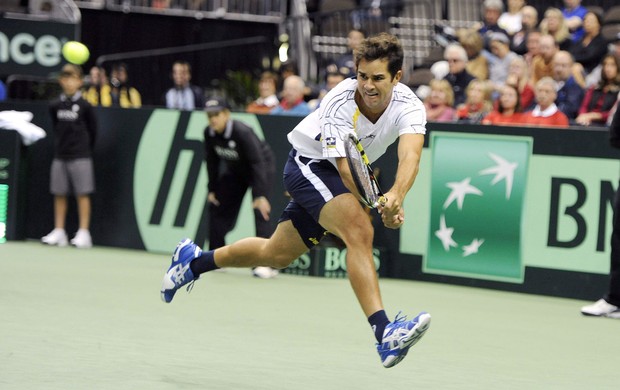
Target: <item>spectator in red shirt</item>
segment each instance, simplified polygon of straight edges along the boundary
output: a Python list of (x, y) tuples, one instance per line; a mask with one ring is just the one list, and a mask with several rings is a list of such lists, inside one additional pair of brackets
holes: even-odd
[(555, 81), (550, 77), (544, 77), (536, 83), (535, 90), (535, 97), (537, 104), (532, 111), (527, 112), (523, 114), (522, 119), (523, 124), (534, 126), (546, 126), (569, 127), (569, 121), (566, 115), (559, 110), (555, 103), (557, 96)]
[(511, 60), (508, 71), (508, 76), (505, 83), (516, 87), (519, 92), (522, 111), (526, 111), (534, 105), (534, 90), (530, 82), (528, 72), (528, 66), (524, 58), (519, 55)]
[(522, 122), (522, 117), (520, 101), (520, 94), (517, 88), (513, 85), (506, 84), (501, 90), (497, 108), (489, 113), (482, 121), (482, 124), (488, 124), (503, 125), (518, 124)]
[(464, 123), (478, 124), (492, 109), (493, 104), (492, 99), (492, 95), (493, 89), (492, 84), (486, 80), (473, 79), (468, 85), (466, 89), (466, 102), (457, 107), (456, 116), (457, 121)]
[(588, 89), (583, 100), (577, 117), (575, 122), (583, 126), (596, 125), (604, 126), (609, 116), (610, 112), (616, 101), (620, 88), (620, 59), (612, 54), (608, 54), (602, 59), (601, 80), (598, 85)]

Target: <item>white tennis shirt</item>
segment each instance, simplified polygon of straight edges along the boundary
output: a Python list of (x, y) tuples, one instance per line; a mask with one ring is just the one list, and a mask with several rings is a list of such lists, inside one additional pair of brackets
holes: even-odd
[(391, 100), (386, 110), (374, 124), (360, 114), (354, 98), (357, 87), (357, 80), (349, 78), (341, 82), (324, 97), (318, 109), (310, 114), (299, 123), (287, 136), (290, 143), (302, 156), (315, 159), (328, 159), (335, 165), (335, 157), (345, 157), (344, 140), (349, 133), (355, 132), (360, 140), (371, 163), (384, 154), (386, 150), (400, 135), (409, 133), (420, 134), (426, 134), (426, 113), (422, 102), (406, 85), (399, 83), (394, 87)]

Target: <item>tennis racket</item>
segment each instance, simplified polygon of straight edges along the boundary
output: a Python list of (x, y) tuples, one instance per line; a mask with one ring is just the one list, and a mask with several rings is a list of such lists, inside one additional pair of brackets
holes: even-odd
[(359, 140), (355, 134), (351, 133), (344, 140), (346, 156), (353, 180), (364, 204), (371, 208), (377, 208), (379, 205), (384, 206), (387, 200), (380, 188), (365, 152)]

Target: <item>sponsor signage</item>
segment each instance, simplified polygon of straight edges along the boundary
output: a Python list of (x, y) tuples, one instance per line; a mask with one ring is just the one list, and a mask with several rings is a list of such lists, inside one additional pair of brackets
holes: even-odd
[[(620, 153), (608, 147), (608, 134), (602, 130), (544, 129), (429, 124), (429, 144), (424, 150), (416, 183), (405, 200), (406, 222), (399, 230), (377, 228), (375, 232), (375, 255), (381, 276), (462, 284), (591, 299), (603, 289), (609, 270), (613, 196), (618, 188)], [(208, 247), (206, 195), (207, 175), (204, 167), (202, 135), (207, 119), (204, 113), (158, 109), (96, 108), (101, 130), (94, 156), (98, 192), (93, 197), (92, 232), (96, 245), (143, 249), (168, 255), (181, 238), (188, 237)], [(53, 199), (49, 192), (49, 165), (53, 155), (53, 135), (27, 147), (28, 169), (23, 194), (27, 207), (23, 219), (26, 238), (41, 238), (53, 225)], [(284, 273), (315, 276), (342, 277), (346, 276), (346, 250), (322, 241), (319, 246), (297, 259)], [(283, 167), (290, 149), (286, 134), (301, 118), (235, 113), (235, 117), (252, 125), (274, 147), (277, 167)], [(3, 102), (0, 109), (28, 110), (34, 113), (33, 122), (43, 128), (52, 128), (46, 103)], [(227, 238), (228, 242), (254, 235), (253, 211), (249, 195), (239, 216), (236, 228)], [(397, 166), (393, 147), (376, 165), (381, 168), (384, 188), (389, 188)], [(272, 219), (275, 223), (287, 200), (281, 182), (275, 180)], [(0, 149), (6, 146), (9, 154), (20, 151), (19, 141), (13, 132), (4, 132), (10, 139), (0, 139)], [(0, 161), (0, 176), (16, 172), (15, 154)], [(10, 187), (7, 234), (10, 239), (13, 183)], [(70, 215), (67, 223), (77, 223), (76, 215)]]
[(0, 76), (6, 76), (15, 74), (40, 76), (45, 77), (51, 73), (59, 71), (64, 61), (61, 52), (62, 47), (65, 42), (76, 39), (77, 33), (77, 25), (73, 24), (45, 21), (35, 21), (0, 17)]
[[(346, 261), (347, 249), (340, 247), (320, 244), (301, 256), (286, 268), (281, 271), (282, 273), (307, 276), (315, 276), (331, 278), (347, 278), (347, 268)], [(373, 259), (377, 273), (382, 276), (385, 274), (385, 267), (382, 267), (387, 258), (387, 253), (384, 249), (375, 247), (373, 250)]]
[(504, 281), (523, 282), (523, 266), (521, 253), (523, 210), (532, 140), (528, 137), (515, 137), (474, 134), (461, 134), (434, 132), (431, 136), (432, 161), (431, 166), (431, 209), (428, 251), (425, 260), (425, 271), (470, 276)]
[[(578, 143), (584, 156), (536, 153), (529, 157), (527, 179), (525, 183), (523, 207), (519, 220), (520, 246), (513, 241), (514, 252), (507, 254), (508, 258), (519, 252), (522, 266), (531, 270), (535, 268), (608, 275), (609, 269), (614, 194), (617, 190), (620, 173), (619, 154), (609, 147), (606, 133), (583, 131), (583, 136), (589, 143), (562, 135), (563, 149), (570, 150), (572, 143)], [(405, 200), (406, 213), (415, 217), (400, 229), (399, 253), (421, 256), (427, 273), (520, 283), (521, 278), (514, 257), (512, 277), (507, 273), (493, 275), (487, 270), (478, 274), (469, 263), (462, 246), (471, 244), (475, 238), (486, 240), (478, 247), (478, 255), (489, 242), (477, 232), (475, 225), (483, 222), (477, 220), (492, 212), (502, 216), (505, 211), (498, 204), (482, 202), (486, 190), (477, 184), (483, 179), (493, 180), (495, 175), (478, 175), (480, 171), (490, 167), (476, 166), (478, 160), (460, 160), (458, 170), (468, 174), (442, 182), (441, 176), (450, 172), (434, 172), (434, 162), (439, 161), (432, 146), (423, 153), (420, 171), (412, 192)], [(448, 182), (459, 182), (471, 176), (470, 184), (483, 192), (483, 196), (470, 193), (463, 197), (462, 209), (458, 211), (458, 203), (452, 203), (445, 210), (445, 230), (453, 229), (452, 237), (459, 247), (449, 246), (453, 262), (449, 267), (444, 257), (433, 258), (446, 250), (437, 234), (441, 229), (441, 214), (451, 188), (446, 186)], [(462, 226), (456, 218), (479, 207), (481, 214), (472, 215), (471, 224)], [(569, 134), (568, 130), (535, 129), (543, 134), (554, 131)], [(533, 136), (533, 146), (541, 147), (541, 141)], [(494, 190), (505, 182), (500, 180), (493, 186), (487, 185)], [(519, 183), (513, 180), (513, 194)], [(495, 135), (508, 141), (511, 137)], [(590, 144), (595, 151), (585, 150)], [(453, 152), (455, 156), (462, 152), (458, 149)], [(459, 138), (466, 133), (454, 133)], [(485, 147), (486, 143), (481, 142), (479, 148)], [(495, 226), (501, 230), (504, 223)], [(516, 231), (511, 240), (517, 240)], [(506, 258), (498, 262), (509, 262)]]

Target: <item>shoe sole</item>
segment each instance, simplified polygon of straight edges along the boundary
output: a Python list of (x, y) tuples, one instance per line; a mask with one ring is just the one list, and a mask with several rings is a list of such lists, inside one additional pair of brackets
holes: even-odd
[(397, 364), (405, 358), (409, 350), (409, 348), (416, 344), (424, 335), (430, 326), (431, 318), (429, 313), (424, 314), (420, 315), (418, 323), (411, 329), (408, 335), (407, 334), (408, 339), (400, 344), (399, 348), (404, 351), (398, 356), (394, 359), (389, 361), (387, 359), (383, 364), (385, 368), (391, 368)]
[(65, 247), (69, 245), (69, 243), (67, 242), (60, 242), (50, 243), (43, 241), (41, 242), (45, 245), (52, 246)]
[(598, 314), (583, 312), (582, 310), (581, 314), (587, 317), (599, 317), (615, 319), (620, 319), (620, 312), (604, 313)]
[(88, 249), (92, 248), (93, 245), (91, 244), (81, 244), (71, 243), (71, 247), (72, 246), (79, 249)]

